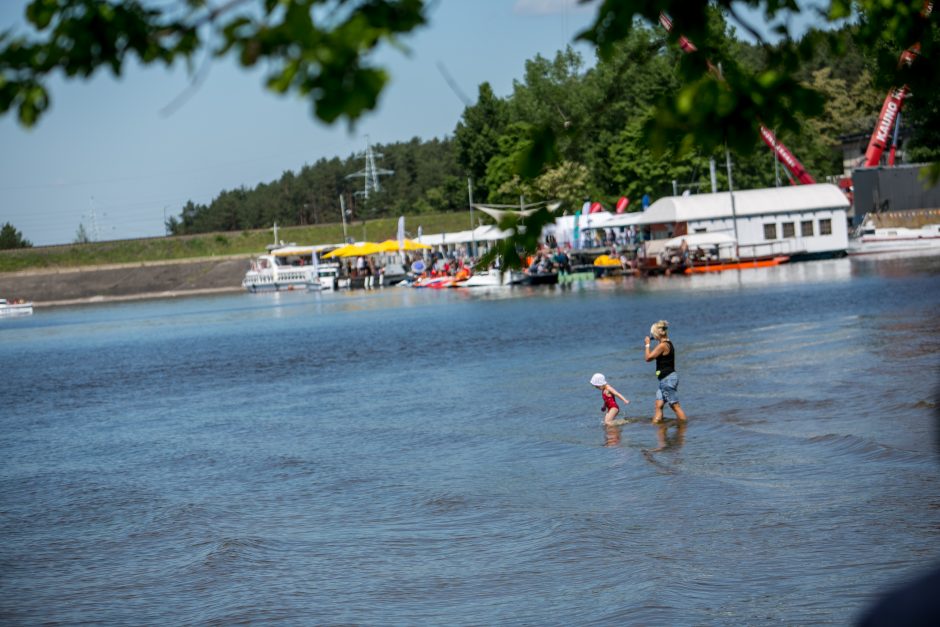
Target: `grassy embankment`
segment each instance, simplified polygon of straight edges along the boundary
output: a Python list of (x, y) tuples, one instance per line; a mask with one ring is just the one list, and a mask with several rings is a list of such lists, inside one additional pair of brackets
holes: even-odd
[[(184, 236), (112, 241), (0, 251), (0, 272), (147, 262), (261, 253), (274, 240), (271, 228), (250, 231), (215, 233)], [(340, 243), (343, 239), (342, 225), (338, 223), (310, 226), (278, 227), (278, 240), (303, 245)], [(424, 234), (461, 231), (470, 228), (468, 212), (425, 214), (405, 218), (407, 233), (414, 234), (420, 224)], [(363, 222), (357, 221), (347, 226), (348, 235), (356, 240), (382, 241), (395, 238), (398, 218), (385, 218)]]

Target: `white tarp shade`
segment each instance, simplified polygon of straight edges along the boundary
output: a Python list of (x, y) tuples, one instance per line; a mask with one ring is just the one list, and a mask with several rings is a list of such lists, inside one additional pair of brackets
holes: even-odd
[(275, 256), (281, 257), (292, 256), (309, 256), (313, 253), (319, 253), (328, 249), (333, 249), (343, 245), (341, 244), (326, 244), (328, 245), (304, 246), (285, 246), (274, 249), (270, 252)]
[(526, 205), (531, 208), (513, 209), (506, 207), (497, 207), (485, 205), (474, 204), (473, 207), (491, 216), (498, 222), (506, 215), (528, 216), (535, 212), (543, 206), (550, 211), (556, 211), (562, 204), (558, 201), (550, 201), (546, 203), (534, 203), (539, 206)]
[(587, 225), (583, 225), (585, 220), (582, 217), (582, 229), (611, 228), (618, 228), (637, 224), (644, 213), (638, 212), (634, 213), (612, 214), (608, 212), (591, 214), (592, 221)]
[(483, 225), (472, 230), (431, 234), (424, 234), (416, 240), (421, 243), (433, 246), (460, 244), (468, 244), (474, 241), (478, 242), (499, 240), (507, 237), (512, 233), (509, 230), (503, 231), (492, 225)]

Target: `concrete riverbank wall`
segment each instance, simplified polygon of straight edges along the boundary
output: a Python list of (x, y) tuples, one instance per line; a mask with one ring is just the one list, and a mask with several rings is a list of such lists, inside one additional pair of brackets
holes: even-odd
[(241, 282), (249, 265), (248, 254), (230, 257), (181, 260), (73, 268), (30, 270), (0, 274), (0, 298), (31, 300), (36, 307), (153, 298), (160, 298), (241, 290)]

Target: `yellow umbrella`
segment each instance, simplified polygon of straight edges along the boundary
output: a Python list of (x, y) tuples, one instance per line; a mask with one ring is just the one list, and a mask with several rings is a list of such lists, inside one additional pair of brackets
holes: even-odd
[(603, 267), (621, 267), (621, 262), (617, 259), (613, 258), (608, 255), (599, 255), (595, 260), (593, 264), (594, 266)]
[[(410, 251), (426, 249), (431, 249), (430, 245), (423, 244), (409, 239), (404, 239), (402, 247), (405, 250)], [(399, 244), (397, 240), (390, 240), (383, 241), (379, 246), (382, 252), (395, 252), (399, 251)]]
[(381, 252), (379, 245), (373, 242), (364, 241), (343, 246), (325, 255), (324, 258), (362, 256), (373, 254)]
[(343, 251), (349, 248), (349, 245), (345, 245), (339, 247), (328, 253), (322, 256), (324, 259), (337, 257), (341, 255)]

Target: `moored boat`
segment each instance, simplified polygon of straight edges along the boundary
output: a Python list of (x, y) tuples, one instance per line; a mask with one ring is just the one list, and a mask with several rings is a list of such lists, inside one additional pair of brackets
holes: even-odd
[(33, 313), (33, 303), (16, 300), (12, 302), (10, 302), (5, 299), (0, 299), (0, 318), (10, 317), (14, 317), (30, 315)]
[(770, 267), (780, 265), (789, 261), (789, 256), (776, 256), (776, 257), (764, 259), (756, 259), (744, 261), (717, 263), (707, 263), (700, 265), (693, 265), (685, 269), (683, 273), (691, 274), (726, 271), (727, 270), (739, 270), (757, 268)]
[(419, 288), (439, 289), (449, 287), (456, 281), (455, 277), (450, 275), (443, 275), (441, 276), (437, 276), (421, 277), (415, 280), (410, 287)]
[(559, 281), (559, 273), (555, 271), (535, 272), (525, 271), (520, 282), (519, 283), (526, 285), (556, 285)]
[(929, 224), (919, 228), (889, 227), (880, 228), (874, 226), (873, 222), (867, 221), (857, 229), (855, 236), (850, 239), (847, 251), (848, 255), (860, 255), (886, 253), (902, 253), (929, 254), (940, 253), (940, 224)]
[(330, 290), (335, 288), (339, 265), (331, 263), (320, 263), (316, 254), (326, 248), (309, 246), (300, 247), (291, 245), (274, 248), (267, 254), (260, 255), (252, 260), (249, 268), (242, 282), (243, 287), (250, 292), (306, 290)]
[[(521, 274), (508, 271), (501, 272), (497, 269), (492, 269), (474, 273), (468, 278), (455, 284), (454, 287), (476, 288), (483, 287), (508, 287), (512, 285), (514, 281), (513, 276)], [(520, 277), (516, 276), (517, 280)]]
[(657, 240), (647, 243), (644, 247), (645, 253), (638, 258), (638, 271), (644, 274), (693, 274), (734, 270), (742, 270), (776, 266), (790, 261), (790, 255), (776, 253), (743, 255), (740, 250), (734, 237), (727, 233), (719, 232), (704, 232), (675, 237), (668, 240)]

